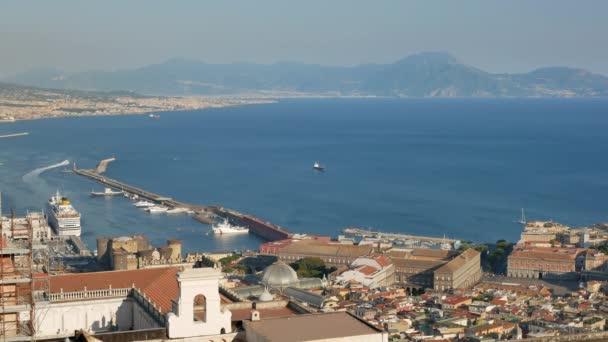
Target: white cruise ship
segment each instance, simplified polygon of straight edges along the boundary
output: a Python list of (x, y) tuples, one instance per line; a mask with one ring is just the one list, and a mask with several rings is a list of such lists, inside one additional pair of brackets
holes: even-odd
[(81, 236), (81, 217), (80, 213), (76, 211), (67, 198), (68, 197), (61, 196), (59, 192), (58, 192), (49, 199), (48, 206), (49, 207), (48, 211), (49, 223), (58, 236), (68, 236), (72, 235), (77, 236)]
[(226, 218), (222, 223), (219, 223), (212, 226), (212, 227), (214, 234), (229, 234), (248, 233), (249, 229), (245, 227), (236, 226), (232, 226), (228, 221)]

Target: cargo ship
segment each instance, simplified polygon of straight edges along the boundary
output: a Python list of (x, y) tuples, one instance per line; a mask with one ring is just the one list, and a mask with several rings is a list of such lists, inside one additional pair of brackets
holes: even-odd
[(63, 196), (58, 192), (48, 200), (48, 217), (49, 223), (58, 236), (81, 236), (81, 214), (73, 208), (67, 197)]

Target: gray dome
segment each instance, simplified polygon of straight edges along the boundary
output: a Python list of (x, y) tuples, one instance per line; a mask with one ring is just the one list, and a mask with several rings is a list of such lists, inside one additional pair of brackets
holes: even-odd
[(279, 261), (267, 267), (263, 272), (261, 282), (265, 285), (271, 287), (286, 287), (294, 285), (298, 283), (298, 277), (295, 271), (290, 266), (283, 262)]

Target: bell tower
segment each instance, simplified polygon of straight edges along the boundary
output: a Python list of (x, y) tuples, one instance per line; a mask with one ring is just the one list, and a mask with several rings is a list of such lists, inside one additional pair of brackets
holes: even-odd
[(169, 338), (180, 338), (231, 333), (231, 311), (221, 309), (219, 290), (219, 280), (222, 276), (220, 270), (216, 268), (194, 268), (185, 270), (177, 274), (177, 278), (179, 285), (179, 294), (178, 301), (175, 312), (168, 315), (168, 320), (167, 329)]

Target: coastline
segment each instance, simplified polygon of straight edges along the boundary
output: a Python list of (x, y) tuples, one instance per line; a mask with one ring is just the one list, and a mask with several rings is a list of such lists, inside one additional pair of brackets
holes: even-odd
[(114, 106), (112, 109), (108, 109), (107, 102), (91, 102), (87, 108), (82, 110), (74, 109), (74, 111), (66, 110), (59, 110), (51, 106), (47, 107), (21, 107), (21, 112), (13, 110), (9, 111), (0, 104), (0, 124), (6, 123), (6, 124), (24, 121), (77, 117), (106, 116), (137, 115), (145, 115), (153, 113), (176, 112), (182, 111), (201, 110), (237, 106), (261, 104), (270, 104), (278, 102), (277, 100), (267, 99), (250, 99), (240, 98), (228, 99), (183, 97), (185, 98), (171, 97), (164, 98), (156, 97), (151, 100), (169, 101), (166, 105), (162, 106), (140, 105), (127, 105), (123, 107)]

